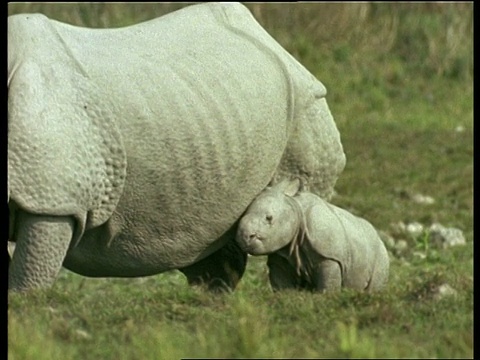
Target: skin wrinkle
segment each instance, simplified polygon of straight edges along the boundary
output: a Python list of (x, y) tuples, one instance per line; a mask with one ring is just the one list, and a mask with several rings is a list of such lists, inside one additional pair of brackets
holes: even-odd
[[(17, 14), (8, 17), (8, 104), (9, 110), (8, 199), (30, 214), (73, 217), (81, 226), (71, 230), (74, 240), (63, 261), (64, 266), (77, 273), (89, 276), (144, 276), (181, 268), (192, 277), (216, 278), (216, 272), (226, 284), (235, 284), (244, 269), (243, 253), (235, 247), (222, 254), (222, 250), (235, 240), (235, 225), (248, 206), (277, 172), (282, 177), (295, 175), (303, 168), (314, 184), (320, 184), (318, 194), (329, 194), (346, 161), (339, 134), (324, 97), (325, 87), (262, 28), (244, 5), (207, 3), (192, 6), (144, 23), (116, 29), (89, 29), (62, 23), (38, 14)], [(45, 243), (67, 241), (57, 236), (42, 237), (36, 240)], [(193, 265), (203, 260), (205, 271)], [(39, 265), (49, 260), (36, 258)]]
[[(242, 218), (237, 234), (237, 241), (253, 255), (268, 255), (269, 277), (273, 288), (302, 287), (320, 290), (326, 290), (347, 287), (370, 291), (382, 288), (388, 280), (389, 256), (383, 243), (374, 227), (366, 221), (328, 203), (314, 194), (300, 190), (298, 179), (292, 182), (285, 180), (264, 190), (252, 203)], [(289, 273), (288, 267), (293, 267), (296, 278)], [(265, 221), (272, 214), (278, 221)], [(277, 257), (283, 257), (288, 261), (285, 265)]]
[(296, 232), (293, 237), (291, 243), (289, 252), (290, 257), (293, 253), (296, 261), (296, 270), (298, 275), (301, 275), (301, 270), (305, 268), (300, 255), (300, 249), (303, 244), (305, 237), (307, 233), (307, 229), (305, 217), (300, 205), (294, 198), (287, 195), (286, 197), (287, 203), (291, 206), (298, 225), (296, 225)]
[(52, 26), (51, 27), (52, 33), (56, 35), (60, 43), (63, 45), (66, 52), (68, 56), (67, 57), (71, 59), (75, 64), (81, 75), (88, 79), (89, 78), (89, 74), (88, 73), (81, 63), (77, 58), (70, 48), (68, 44), (61, 35), (56, 27)]
[(296, 227), (296, 232), (290, 243), (289, 250), (289, 257), (293, 254), (296, 264), (296, 272), (298, 276), (305, 277), (306, 283), (312, 283), (312, 264), (303, 246), (306, 238), (308, 242), (309, 240), (308, 230), (305, 213), (302, 208), (296, 197), (294, 196), (284, 195), (287, 202), (291, 207), (297, 224)]

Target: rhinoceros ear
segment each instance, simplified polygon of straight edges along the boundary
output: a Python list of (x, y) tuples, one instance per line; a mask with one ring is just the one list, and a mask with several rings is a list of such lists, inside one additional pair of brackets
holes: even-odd
[(289, 181), (284, 190), (284, 194), (291, 197), (295, 196), (301, 189), (303, 186), (301, 181), (299, 178), (295, 178), (295, 179)]
[(296, 195), (301, 189), (302, 185), (300, 179), (296, 178), (292, 180), (290, 179), (285, 179), (279, 182), (272, 187), (272, 189), (279, 192), (292, 197)]

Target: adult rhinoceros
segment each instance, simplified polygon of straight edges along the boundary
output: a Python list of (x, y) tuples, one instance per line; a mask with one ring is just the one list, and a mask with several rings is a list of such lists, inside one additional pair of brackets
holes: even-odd
[(100, 277), (130, 277), (151, 275), (173, 269), (182, 269), (191, 283), (205, 281), (214, 288), (222, 283), (234, 289), (245, 268), (246, 256), (234, 243), (236, 225), (244, 210), (275, 176), (298, 175), (308, 181), (311, 189), (327, 199), (345, 162), (339, 135), (326, 103), (324, 86), (276, 42), (255, 20), (249, 11), (241, 4), (203, 4), (193, 6), (141, 24), (117, 29), (92, 29), (76, 27), (49, 19), (41, 14), (21, 14), (8, 17), (8, 196), (11, 226), (9, 239), (17, 243), (9, 270), (9, 288), (17, 290), (51, 286), (62, 266), (82, 275)]

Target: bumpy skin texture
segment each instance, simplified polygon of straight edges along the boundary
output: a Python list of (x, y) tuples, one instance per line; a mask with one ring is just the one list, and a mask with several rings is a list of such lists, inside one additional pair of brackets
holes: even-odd
[(289, 288), (301, 288), (320, 291), (335, 290), (345, 287), (369, 291), (379, 290), (387, 284), (389, 269), (389, 257), (385, 246), (373, 226), (367, 221), (329, 203), (314, 194), (300, 190), (298, 181), (282, 181), (261, 193), (250, 206), (240, 221), (237, 233), (237, 241), (244, 250), (254, 255), (269, 255), (267, 263), (271, 285), (274, 290)]
[[(181, 267), (193, 283), (200, 278), (216, 278), (215, 272), (225, 273), (222, 261), (229, 263), (235, 275), (219, 275), (224, 283), (234, 283), (243, 272), (245, 255), (234, 246), (223, 254), (220, 249), (235, 239), (232, 227), (255, 197), (275, 176), (298, 175), (308, 182), (317, 194), (327, 199), (346, 162), (339, 134), (325, 100), (325, 87), (265, 32), (245, 7), (239, 3), (195, 5), (141, 24), (117, 29), (87, 29), (64, 24), (39, 14), (14, 15), (8, 18), (8, 190), (11, 227), (9, 239), (26, 249), (35, 248), (36, 257), (27, 256), (31, 251), (15, 252), (10, 268), (9, 287), (18, 290), (50, 285), (62, 265), (75, 272), (88, 276), (146, 276)], [(38, 230), (43, 219), (34, 223), (28, 219), (35, 216), (58, 217), (57, 225), (48, 225), (48, 233)], [(42, 269), (46, 263), (50, 269), (48, 279), (31, 275), (34, 269)], [(69, 235), (65, 233), (65, 223), (74, 223)], [(59, 249), (52, 258), (51, 246)]]

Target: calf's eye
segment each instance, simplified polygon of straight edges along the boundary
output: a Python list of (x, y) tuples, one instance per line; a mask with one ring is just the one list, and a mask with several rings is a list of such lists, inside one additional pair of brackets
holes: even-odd
[(273, 219), (272, 215), (266, 215), (266, 219), (268, 223), (271, 223)]

